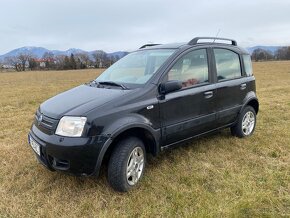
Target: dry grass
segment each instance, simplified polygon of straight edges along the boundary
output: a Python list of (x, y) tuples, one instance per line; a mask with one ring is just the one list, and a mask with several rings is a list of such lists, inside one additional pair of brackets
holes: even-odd
[(32, 121), (33, 115), (39, 104), (48, 98), (60, 92), (95, 78), (99, 72), (95, 70), (55, 72), (0, 73), (0, 121), (0, 217), (63, 217), (98, 216), (102, 217), (125, 216), (188, 216), (202, 217), (206, 216), (215, 217), (290, 216), (290, 62), (268, 62), (266, 63), (255, 63), (254, 67), (257, 80), (257, 90), (260, 100), (260, 109), (256, 131), (252, 137), (245, 139), (231, 137), (229, 131), (225, 130), (214, 135), (193, 141), (190, 146), (185, 146), (163, 153), (156, 158), (150, 158), (144, 178), (138, 188), (126, 194), (118, 194), (107, 185), (105, 171), (98, 180), (91, 178), (77, 178), (59, 173), (48, 171), (36, 162), (33, 152), (27, 143), (27, 134)]

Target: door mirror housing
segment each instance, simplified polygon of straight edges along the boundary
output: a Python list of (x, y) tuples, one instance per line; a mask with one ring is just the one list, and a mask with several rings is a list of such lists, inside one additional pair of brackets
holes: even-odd
[(179, 90), (182, 88), (182, 82), (177, 80), (170, 80), (172, 81), (168, 81), (164, 83), (161, 83), (159, 88), (160, 94), (165, 94)]

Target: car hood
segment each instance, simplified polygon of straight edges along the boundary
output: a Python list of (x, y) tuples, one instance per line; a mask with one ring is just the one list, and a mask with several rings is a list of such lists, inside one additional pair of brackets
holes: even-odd
[(72, 115), (79, 116), (83, 116), (87, 112), (93, 109), (101, 106), (129, 93), (131, 90), (110, 89), (93, 87), (86, 85), (82, 85), (57, 95), (49, 99), (40, 105), (40, 112), (47, 116), (55, 119), (59, 119), (65, 115), (74, 116)]

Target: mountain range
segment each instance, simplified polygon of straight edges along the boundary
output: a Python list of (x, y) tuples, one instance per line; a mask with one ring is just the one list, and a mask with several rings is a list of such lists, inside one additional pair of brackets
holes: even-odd
[[(65, 55), (69, 56), (72, 54), (76, 54), (85, 53), (89, 55), (89, 57), (92, 57), (92, 54), (96, 52), (104, 52), (101, 50), (87, 51), (75, 48), (71, 48), (67, 50), (63, 51), (59, 50), (50, 50), (42, 47), (26, 46), (27, 47), (23, 47), (15, 49), (5, 54), (1, 55), (0, 56), (0, 61), (3, 61), (6, 57), (10, 57), (17, 56), (20, 54), (30, 54), (37, 58), (42, 58), (43, 56), (46, 52), (50, 52), (54, 54), (56, 56), (61, 55)], [(129, 53), (125, 51), (116, 51), (118, 52), (107, 53), (107, 54), (109, 57), (114, 56), (119, 56), (120, 58)]]
[[(23, 47), (15, 49), (5, 54), (1, 55), (0, 56), (0, 61), (2, 61), (7, 57), (16, 56), (22, 53), (27, 53), (31, 54), (35, 57), (37, 58), (41, 58), (46, 52), (50, 52), (54, 54), (55, 56), (60, 55), (65, 55), (69, 56), (72, 54), (87, 53), (91, 58), (93, 53), (97, 52), (101, 52), (102, 50), (87, 51), (75, 48), (71, 48), (67, 50), (63, 51), (59, 50), (50, 50), (42, 47), (26, 46), (27, 47)], [(259, 48), (262, 49), (267, 50), (274, 54), (281, 46), (253, 46), (255, 47), (250, 47), (246, 48), (249, 52), (251, 55), (254, 50)], [(118, 52), (107, 53), (108, 56), (119, 56), (120, 58), (129, 53), (125, 51), (116, 51)]]

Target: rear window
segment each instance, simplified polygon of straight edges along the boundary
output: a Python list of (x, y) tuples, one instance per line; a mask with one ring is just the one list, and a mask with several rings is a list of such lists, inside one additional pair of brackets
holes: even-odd
[(250, 55), (243, 55), (244, 64), (245, 70), (247, 76), (251, 76), (253, 75), (252, 64)]

